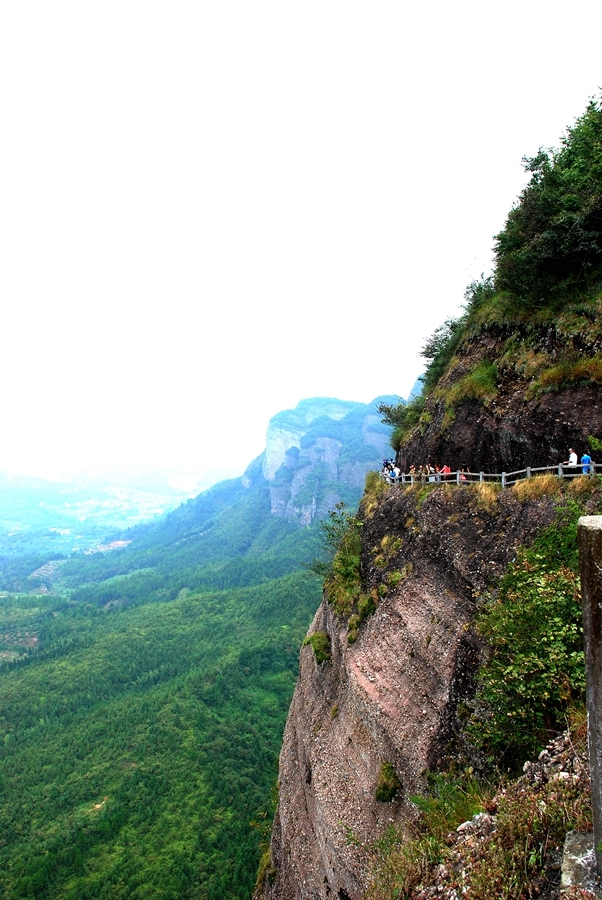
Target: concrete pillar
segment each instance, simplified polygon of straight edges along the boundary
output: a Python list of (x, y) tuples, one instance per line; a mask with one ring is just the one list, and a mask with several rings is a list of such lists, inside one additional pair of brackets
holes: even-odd
[(588, 729), (588, 740), (591, 778), (594, 842), (598, 875), (602, 875), (602, 516), (583, 516), (578, 521), (578, 538), (580, 562), (586, 677), (586, 694)]

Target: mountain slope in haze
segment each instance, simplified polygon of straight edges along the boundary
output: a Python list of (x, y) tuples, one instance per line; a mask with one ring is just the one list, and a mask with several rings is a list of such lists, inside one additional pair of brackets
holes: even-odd
[(81, 473), (77, 478), (50, 480), (0, 471), (0, 557), (34, 552), (40, 555), (65, 554), (96, 549), (103, 543), (108, 532), (118, 528), (127, 528), (156, 517), (177, 506), (191, 494), (186, 485), (176, 486), (168, 475), (160, 471), (133, 472), (126, 470), (105, 474)]
[[(301, 640), (320, 600), (320, 581), (300, 566), (320, 553), (319, 519), (327, 496), (353, 503), (361, 493), (355, 481), (347, 485), (344, 474), (378, 466), (389, 429), (382, 427), (373, 405), (305, 400), (306, 430), (293, 434), (271, 482), (262, 472), (266, 454), (251, 463), (243, 477), (220, 483), (155, 522), (110, 536), (131, 542), (123, 549), (76, 557), (36, 569), (47, 593), (0, 594), (0, 773), (0, 897), (120, 900), (240, 900), (251, 895), (261, 842), (271, 817), (271, 793), (285, 716), (295, 682)], [(281, 490), (277, 475), (296, 446), (298, 464), (289, 485), (292, 515), (273, 511), (273, 489)], [(313, 510), (308, 528), (298, 510)], [(286, 430), (280, 417), (279, 441)], [(328, 462), (319, 454), (328, 447)]]
[[(268, 426), (266, 451), (249, 465), (242, 477), (221, 482), (156, 522), (113, 535), (131, 541), (127, 548), (93, 558), (68, 561), (60, 570), (61, 584), (72, 589), (87, 584), (85, 598), (102, 594), (103, 602), (131, 602), (134, 598), (154, 596), (157, 591), (168, 590), (173, 597), (183, 588), (192, 589), (207, 583), (210, 570), (216, 586), (226, 571), (231, 579), (241, 556), (249, 559), (244, 571), (258, 581), (295, 570), (301, 558), (308, 562), (316, 552), (314, 532), (306, 533), (307, 526), (320, 520), (340, 501), (355, 507), (361, 495), (366, 472), (380, 467), (383, 454), (389, 450), (391, 427), (382, 424), (376, 404), (393, 399), (387, 396), (366, 404), (320, 398), (302, 401), (295, 410), (278, 413)], [(97, 589), (90, 583), (101, 583), (127, 575), (127, 580), (116, 580)], [(200, 560), (203, 567), (202, 579), (197, 571)]]

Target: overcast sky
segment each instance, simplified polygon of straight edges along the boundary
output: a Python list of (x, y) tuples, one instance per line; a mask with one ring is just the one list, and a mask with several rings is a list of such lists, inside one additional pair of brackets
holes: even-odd
[(264, 447), (268, 418), (304, 398), (321, 395), (365, 401), (385, 392), (406, 396), (422, 366), (417, 351), (434, 328), (459, 309), (466, 283), (491, 267), (491, 246), (525, 180), (520, 158), (557, 142), (602, 83), (600, 2), (375, 2), (201, 2), (31, 2), (0, 4), (0, 295), (2, 305), (0, 467), (47, 476), (89, 468), (157, 465), (194, 473), (239, 474)]

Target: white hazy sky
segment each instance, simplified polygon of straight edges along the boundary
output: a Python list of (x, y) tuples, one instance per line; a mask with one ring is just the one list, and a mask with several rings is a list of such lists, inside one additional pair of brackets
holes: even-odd
[(592, 2), (364, 2), (348, 0), (177, 2), (39, 2), (28, 0), (0, 4), (0, 296), (2, 305), (0, 467), (47, 476), (89, 468), (156, 465), (198, 473), (237, 474), (263, 449), (268, 418), (308, 396), (329, 396), (366, 401), (384, 392), (406, 396), (422, 365), (417, 351), (434, 328), (459, 308), (468, 281), (491, 268), (491, 246), (525, 180), (520, 158), (557, 142), (601, 84), (602, 3)]

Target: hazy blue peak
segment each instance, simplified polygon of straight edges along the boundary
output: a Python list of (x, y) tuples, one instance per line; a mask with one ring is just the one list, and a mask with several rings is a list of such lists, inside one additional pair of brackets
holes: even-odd
[(271, 426), (305, 428), (315, 419), (324, 416), (333, 419), (343, 419), (351, 410), (364, 405), (353, 401), (344, 401), (333, 398), (311, 398), (300, 401), (295, 408), (281, 411), (271, 418), (268, 427), (268, 431)]
[[(405, 403), (406, 401), (396, 393), (391, 395), (381, 395), (376, 398), (367, 405), (375, 408), (375, 412), (377, 406), (382, 403), (390, 405), (400, 403)], [(414, 386), (413, 390), (416, 388)]]

